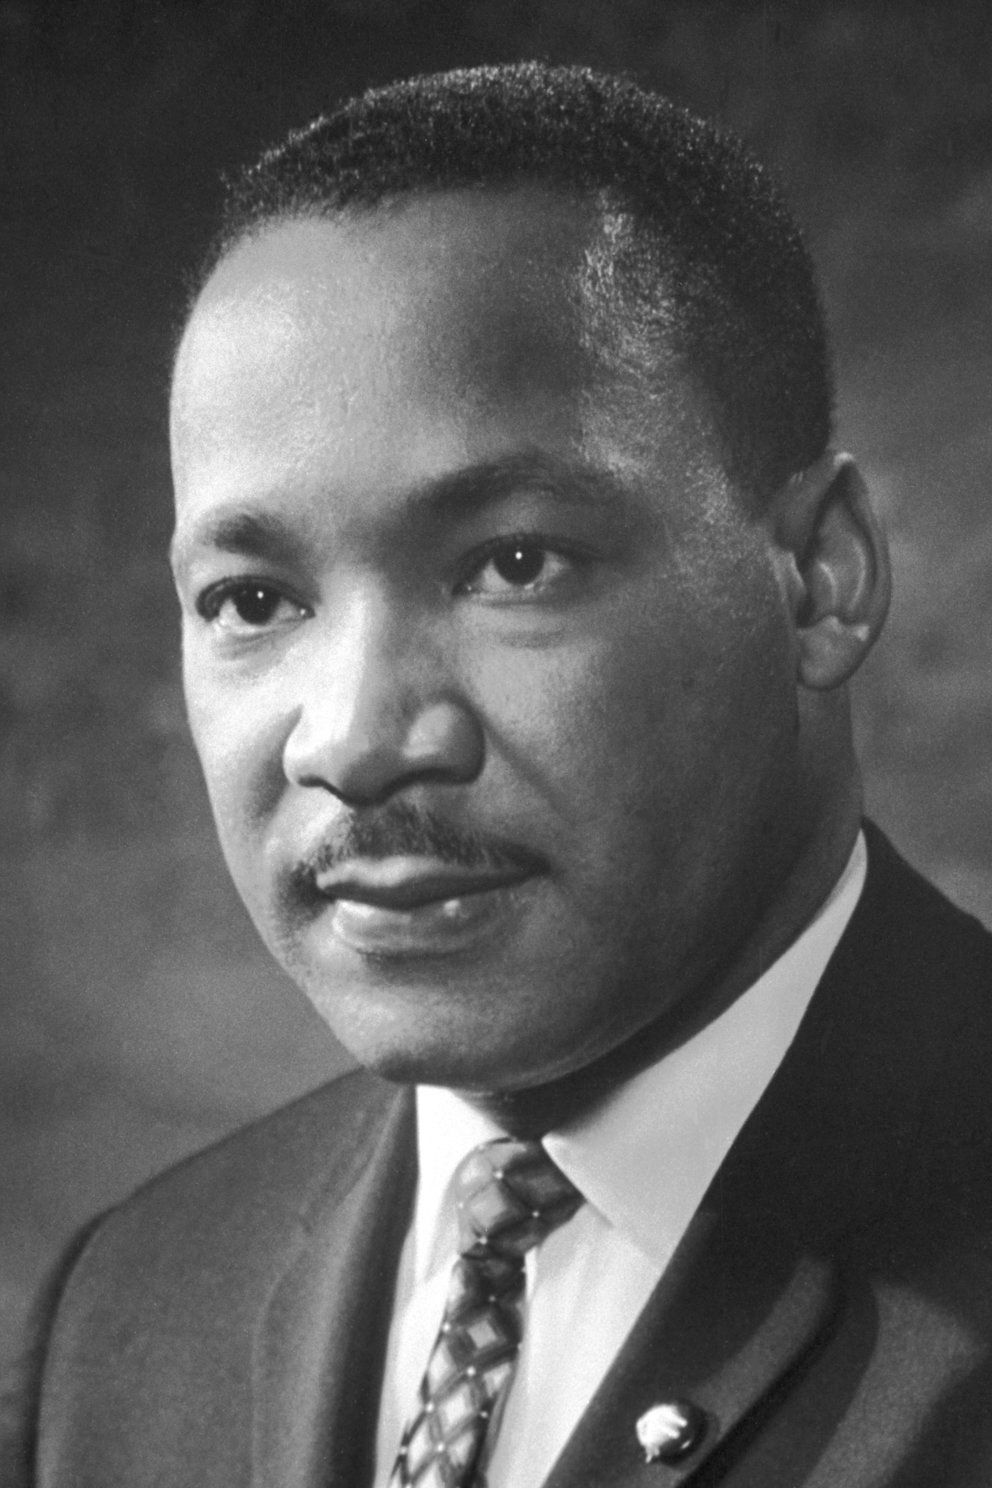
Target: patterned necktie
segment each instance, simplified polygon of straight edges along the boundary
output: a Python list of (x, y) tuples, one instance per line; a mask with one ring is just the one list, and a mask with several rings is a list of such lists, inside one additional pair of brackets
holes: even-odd
[(456, 1170), (454, 1181), (459, 1223), (459, 1254), (452, 1271), (443, 1320), (420, 1386), (416, 1410), (404, 1433), (389, 1488), (468, 1488), (473, 1482), (490, 1420), (506, 1394), (522, 1338), (521, 1302), (524, 1290), (524, 1255), (550, 1232), (571, 1217), (584, 1200), (538, 1143), (500, 1139), (476, 1147)]

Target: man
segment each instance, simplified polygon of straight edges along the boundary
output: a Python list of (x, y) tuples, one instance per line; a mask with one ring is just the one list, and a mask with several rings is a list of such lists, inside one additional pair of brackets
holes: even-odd
[(246, 175), (191, 308), (176, 360), (171, 417), (177, 514), (173, 560), (183, 611), (187, 703), (226, 859), (260, 933), (364, 1068), (183, 1165), (95, 1224), (58, 1275), (41, 1325), (29, 1454), (43, 1488), (161, 1485), (462, 1485), (978, 1485), (992, 1476), (992, 1122), (985, 1085), (992, 1047), (990, 938), (908, 870), (862, 815), (845, 686), (882, 628), (889, 594), (886, 549), (854, 463), (831, 447), (829, 365), (811, 269), (799, 238), (763, 173), (732, 143), (628, 82), (526, 64), (419, 80), (368, 95), (291, 138)]

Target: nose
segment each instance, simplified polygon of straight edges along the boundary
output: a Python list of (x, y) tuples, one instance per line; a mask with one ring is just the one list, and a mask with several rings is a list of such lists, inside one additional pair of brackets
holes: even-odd
[(283, 770), (290, 784), (326, 789), (350, 806), (376, 805), (415, 783), (468, 784), (482, 769), (485, 748), (482, 726), (468, 701), (446, 680), (435, 659), (427, 657), (411, 637), (401, 638), (381, 617), (364, 610), (318, 642), (315, 636), (307, 666), (307, 684), (283, 751)]

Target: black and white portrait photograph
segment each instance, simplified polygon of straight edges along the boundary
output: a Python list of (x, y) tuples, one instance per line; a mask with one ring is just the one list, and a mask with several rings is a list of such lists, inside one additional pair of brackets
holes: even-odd
[(282, 0), (0, 0), (3, 359), (0, 486), (0, 1488), (985, 1488), (992, 1475), (992, 12), (981, 0)]

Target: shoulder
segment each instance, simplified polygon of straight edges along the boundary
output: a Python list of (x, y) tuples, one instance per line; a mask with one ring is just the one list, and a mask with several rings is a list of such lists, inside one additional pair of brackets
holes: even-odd
[(358, 1069), (253, 1122), (161, 1173), (87, 1227), (84, 1245), (75, 1244), (55, 1283), (61, 1307), (70, 1295), (79, 1303), (91, 1293), (103, 1294), (111, 1277), (120, 1304), (132, 1284), (145, 1295), (170, 1288), (178, 1275), (188, 1279), (191, 1294), (230, 1287), (232, 1276), (249, 1291), (254, 1281), (262, 1285), (273, 1255), (317, 1196), (346, 1190), (354, 1178), (354, 1156), (365, 1149), (401, 1097), (394, 1088)]
[(879, 830), (867, 823), (868, 871), (861, 898), (833, 954), (786, 1057), (742, 1131), (719, 1177), (718, 1198), (738, 1214), (831, 1246), (841, 1233), (871, 1235), (880, 1223), (926, 1239), (933, 1255), (975, 1243), (985, 1246), (992, 1235), (992, 1105), (988, 1093), (992, 1053), (992, 937), (977, 920), (959, 910), (903, 860)]
[(868, 850), (868, 872), (863, 895), (839, 948), (841, 960), (859, 965), (861, 978), (933, 993), (944, 987), (938, 1021), (966, 1016), (969, 1007), (983, 1019), (992, 1011), (992, 934), (973, 916), (960, 909), (902, 858), (882, 832), (870, 822), (865, 823)]
[(228, 1322), (219, 1332), (247, 1338), (246, 1321), (259, 1309), (310, 1205), (348, 1190), (363, 1156), (403, 1100), (394, 1087), (356, 1070), (237, 1131), (150, 1180), (127, 1199), (91, 1221), (72, 1241), (36, 1298), (16, 1367), (0, 1383), (0, 1461), (4, 1483), (27, 1482), (43, 1382), (57, 1359), (70, 1361), (72, 1377), (82, 1378), (121, 1353), (124, 1337), (192, 1338), (221, 1312)]
[[(992, 1066), (992, 935), (977, 919), (961, 910), (903, 860), (877, 827), (866, 825), (869, 863), (864, 893), (830, 966), (823, 1048), (842, 1048), (846, 1102), (851, 1104), (862, 1089), (864, 1122), (859, 1144), (866, 1150), (883, 1142), (883, 1133), (898, 1137), (898, 1151), (891, 1147), (889, 1181), (904, 1172), (920, 1213), (954, 1197), (954, 1212), (979, 1214), (983, 1235), (992, 1230), (992, 1102), (989, 1098), (989, 1070)], [(879, 1176), (878, 1193), (891, 1191)]]
[(980, 1101), (983, 1126), (990, 1123), (992, 1104), (986, 1097), (987, 1072), (992, 1056), (992, 935), (977, 919), (959, 909), (902, 858), (878, 827), (865, 823), (869, 867), (861, 898), (835, 951), (814, 1002), (814, 1024), (831, 1047), (843, 1046), (847, 1063), (854, 1062), (876, 1097), (887, 1088), (902, 1108), (928, 1098), (934, 1111), (960, 1109), (971, 1093)]
[(249, 1226), (245, 1233), (256, 1232), (287, 1211), (305, 1207), (313, 1192), (346, 1180), (350, 1156), (382, 1122), (398, 1098), (396, 1089), (361, 1070), (354, 1070), (239, 1129), (153, 1178), (106, 1215), (94, 1234), (102, 1238), (108, 1230), (123, 1232), (152, 1225), (165, 1241), (178, 1229), (188, 1241), (198, 1233), (215, 1235), (217, 1224)]
[(868, 852), (868, 875), (864, 900), (874, 913), (880, 913), (893, 920), (922, 917), (921, 929), (936, 930), (958, 942), (970, 942), (976, 949), (983, 946), (987, 955), (992, 947), (992, 935), (978, 919), (958, 907), (904, 858), (882, 830), (869, 819), (863, 823)]
[[(408, 1110), (402, 1091), (357, 1070), (234, 1133), (161, 1174), (92, 1222), (75, 1240), (38, 1300), (19, 1369), (0, 1404), (0, 1461), (12, 1483), (26, 1482), (39, 1423), (46, 1415), (55, 1440), (72, 1419), (80, 1440), (89, 1439), (88, 1414), (99, 1400), (105, 1429), (115, 1410), (133, 1409), (161, 1387), (172, 1391), (172, 1402), (203, 1400), (219, 1379), (225, 1380), (225, 1408), (236, 1414), (248, 1397), (254, 1331), (278, 1281), (299, 1254), (315, 1212), (333, 1216), (344, 1204), (385, 1134), (409, 1132)], [(202, 1422), (196, 1406), (185, 1429)], [(398, 1159), (406, 1162), (405, 1138)]]

